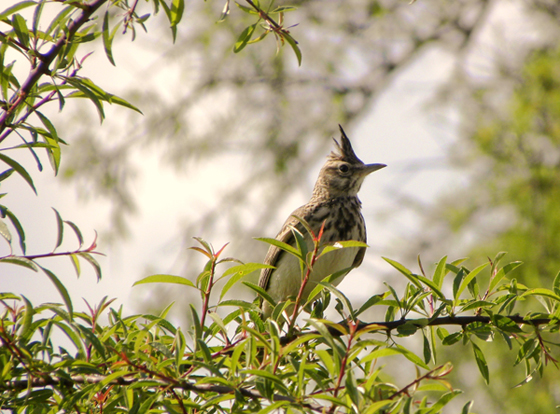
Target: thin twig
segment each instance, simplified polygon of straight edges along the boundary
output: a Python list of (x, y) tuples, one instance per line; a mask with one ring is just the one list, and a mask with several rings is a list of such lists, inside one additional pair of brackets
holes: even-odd
[[(80, 4), (81, 13), (76, 20), (72, 20), (58, 40), (47, 53), (39, 55), (38, 64), (30, 72), (27, 78), (18, 90), (12, 96), (6, 104), (7, 108), (0, 116), (0, 133), (9, 127), (9, 119), (25, 101), (41, 77), (50, 72), (49, 67), (60, 52), (68, 43), (72, 41), (75, 34), (83, 25), (89, 21), (91, 17), (107, 0), (95, 0), (88, 4)], [(72, 3), (77, 7), (76, 3)]]

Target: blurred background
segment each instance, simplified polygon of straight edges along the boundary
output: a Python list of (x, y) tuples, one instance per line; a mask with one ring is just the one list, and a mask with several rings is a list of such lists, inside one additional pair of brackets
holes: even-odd
[[(299, 8), (284, 17), (304, 56), (301, 68), (289, 46), (278, 50), (272, 35), (234, 55), (231, 47), (250, 20), (232, 4), (231, 17), (217, 24), (223, 5), (219, 1), (186, 1), (185, 15), (174, 45), (163, 19), (148, 19), (148, 34), (117, 36), (113, 50), (116, 68), (107, 61), (99, 42), (81, 72), (106, 90), (123, 97), (141, 109), (143, 115), (118, 107), (106, 107), (106, 120), (101, 124), (93, 104), (71, 101), (60, 114), (54, 106), (50, 117), (69, 146), (63, 149), (61, 172), (54, 181), (49, 170), (35, 176), (39, 197), (13, 179), (5, 183), (6, 202), (26, 227), (29, 254), (52, 251), (56, 237), (56, 222), (51, 206), (80, 227), (88, 244), (97, 234), (104, 279), (96, 284), (93, 272), (84, 265), (82, 277), (76, 279), (70, 263), (47, 262), (64, 281), (79, 309), (78, 297), (95, 304), (104, 296), (114, 297), (129, 312), (157, 312), (175, 300), (171, 318), (187, 323), (188, 304), (198, 299), (187, 290), (156, 285), (130, 286), (149, 274), (162, 273), (196, 277), (204, 263), (200, 254), (188, 249), (200, 236), (218, 248), (230, 242), (225, 253), (246, 262), (262, 262), (268, 246), (252, 238), (274, 236), (290, 212), (307, 201), (320, 168), (342, 124), (362, 161), (389, 164), (366, 180), (360, 194), (368, 230), (368, 250), (364, 263), (338, 286), (356, 306), (385, 289), (384, 282), (400, 288), (406, 283), (381, 257), (390, 257), (418, 272), (417, 255), (428, 273), (442, 256), (470, 258), (465, 265), (473, 267), (502, 251), (509, 252), (505, 260), (525, 262), (513, 275), (525, 285), (549, 287), (560, 268), (560, 20), (560, 3), (554, 0), (418, 0), (413, 3), (390, 0), (307, 0), (282, 2)], [(560, 402), (557, 371), (551, 370), (519, 389), (512, 388), (526, 377), (523, 369), (510, 370), (514, 354), (499, 350), (506, 342), (500, 338), (485, 348), (492, 373), (490, 387), (485, 386), (472, 357), (441, 353), (440, 361), (451, 360), (456, 368), (451, 382), (468, 392), (464, 400), (476, 399), (475, 411), (519, 413), (553, 413)], [(38, 275), (3, 265), (0, 269), (1, 290), (23, 293), (35, 303), (61, 300), (53, 286)], [(253, 294), (241, 289), (233, 295), (251, 300)], [(31, 171), (34, 160), (20, 159)], [(1, 246), (2, 255), (9, 254), (9, 246)], [(52, 245), (41, 244), (52, 234)], [(68, 239), (63, 247), (76, 248)]]

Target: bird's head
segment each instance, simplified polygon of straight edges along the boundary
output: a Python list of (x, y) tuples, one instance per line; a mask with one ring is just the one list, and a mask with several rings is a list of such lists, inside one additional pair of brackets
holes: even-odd
[(385, 164), (365, 164), (356, 156), (349, 140), (342, 127), (339, 125), (341, 133), (340, 143), (334, 139), (335, 145), (335, 151), (331, 152), (321, 170), (313, 193), (315, 197), (330, 198), (334, 198), (346, 196), (356, 196), (359, 191), (366, 176), (373, 172), (385, 167)]

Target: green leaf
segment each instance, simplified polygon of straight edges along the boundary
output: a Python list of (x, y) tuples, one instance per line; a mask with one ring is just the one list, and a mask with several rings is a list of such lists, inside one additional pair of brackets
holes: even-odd
[(50, 35), (54, 38), (59, 31), (65, 26), (71, 12), (73, 12), (77, 9), (75, 7), (70, 5), (57, 14), (57, 15), (50, 23), (48, 27), (45, 31), (45, 35)]
[(102, 381), (101, 380), (100, 385), (105, 386), (106, 386), (113, 383), (118, 384), (115, 380), (122, 377), (127, 375), (130, 374), (127, 370), (122, 370), (120, 371), (114, 372), (104, 377)]
[(242, 5), (236, 2), (236, 6), (240, 8), (243, 11), (250, 14), (258, 15), (258, 13), (255, 9), (248, 7)]
[(297, 10), (297, 8), (293, 6), (280, 6), (275, 9), (272, 11), (268, 13), (270, 14), (281, 13), (286, 12), (293, 11)]
[(77, 225), (70, 221), (66, 220), (65, 223), (71, 227), (75, 234), (78, 240), (80, 248), (83, 244), (83, 237), (81, 232)]
[(233, 49), (234, 53), (237, 53), (244, 49), (247, 44), (250, 40), (256, 28), (257, 24), (255, 23), (245, 28), (241, 34), (239, 36), (235, 44)]
[(553, 290), (555, 294), (560, 296), (560, 271), (559, 271), (554, 279), (553, 284)]
[(301, 66), (302, 60), (302, 54), (300, 48), (299, 50), (298, 42), (290, 35), (286, 33), (282, 33), (283, 38), (285, 39), (292, 48), (297, 58), (298, 62), (298, 66)]
[(38, 4), (34, 1), (23, 1), (18, 3), (17, 3), (9, 7), (0, 13), (0, 20), (4, 20), (5, 19), (11, 15), (25, 8)]
[(409, 270), (404, 266), (397, 262), (392, 260), (385, 257), (383, 257), (383, 259), (404, 275), (416, 286), (419, 288), (423, 289), (423, 287), (415, 274), (414, 276), (410, 270)]
[(114, 37), (120, 25), (121, 24), (116, 24), (112, 32), (110, 32), (109, 21), (109, 12), (108, 8), (103, 18), (102, 36), (105, 53), (110, 63), (114, 66), (116, 66), (113, 56), (112, 51), (112, 46)]
[(445, 296), (434, 282), (423, 276), (417, 275), (414, 276), (423, 283), (427, 285), (441, 300), (446, 300)]
[(47, 276), (55, 286), (58, 291), (62, 297), (65, 304), (67, 308), (70, 318), (73, 318), (73, 309), (72, 302), (67, 290), (54, 273), (47, 269), (39, 265), (39, 267)]
[(181, 21), (183, 14), (185, 5), (184, 4), (184, 0), (172, 0), (171, 14), (171, 18), (170, 22), (172, 26), (177, 26), (180, 21)]
[(55, 250), (62, 244), (64, 231), (64, 223), (60, 215), (57, 210), (53, 208), (54, 211), (56, 216), (57, 224), (57, 240), (56, 245), (54, 249)]
[(418, 326), (417, 326), (413, 323), (409, 321), (410, 322), (407, 322), (402, 325), (400, 325), (396, 328), (399, 335), (399, 336), (404, 337), (410, 336), (415, 334), (418, 330)]
[(69, 257), (71, 261), (76, 272), (78, 279), (81, 274), (81, 270), (79, 260), (76, 254), (70, 254)]
[(446, 346), (452, 345), (459, 341), (462, 337), (462, 332), (457, 332), (447, 336), (442, 340), (442, 344)]
[(493, 322), (497, 328), (503, 331), (513, 333), (519, 333), (523, 332), (521, 328), (513, 320), (506, 316), (500, 315), (495, 315), (491, 318)]
[(362, 414), (376, 414), (386, 412), (391, 412), (383, 409), (395, 403), (394, 401), (390, 400), (381, 400), (370, 404), (367, 408)]
[(412, 362), (417, 365), (429, 371), (429, 367), (422, 361), (422, 359), (404, 347), (397, 345), (394, 347), (386, 348), (382, 348), (374, 351), (362, 358), (361, 363), (363, 364), (370, 361), (383, 357), (400, 354), (403, 355)]
[(33, 333), (33, 331), (30, 331), (31, 326), (34, 314), (35, 314), (35, 309), (31, 303), (26, 297), (22, 295), (22, 299), (24, 300), (25, 304), (25, 309), (22, 326), (19, 332), (19, 336), (28, 340), (28, 335)]
[(39, 270), (37, 266), (33, 261), (28, 259), (24, 257), (10, 256), (12, 257), (8, 257), (0, 258), (0, 262), (4, 263), (8, 263), (18, 265), (34, 271), (36, 272)]
[(129, 109), (131, 109), (139, 113), (139, 114), (143, 114), (143, 112), (138, 108), (127, 101), (115, 95), (110, 95), (110, 103), (125, 107)]
[(488, 263), (484, 263), (484, 264), (477, 267), (470, 272), (462, 281), (457, 291), (455, 296), (455, 300), (459, 300), (458, 299), (461, 294), (466, 288), (471, 281), (478, 275), (478, 273), (488, 266)]
[(105, 358), (105, 347), (97, 337), (95, 333), (91, 329), (78, 324), (77, 326), (81, 333), (82, 338), (85, 338), (93, 347), (102, 358)]
[(357, 247), (361, 248), (362, 247), (369, 247), (366, 243), (360, 242), (358, 241), (351, 240), (347, 241), (338, 241), (332, 244), (327, 245), (321, 250), (321, 254), (318, 256), (320, 257), (329, 252), (338, 250), (346, 248)]
[(517, 261), (515, 262), (509, 263), (499, 270), (491, 280), (489, 286), (488, 290), (489, 292), (493, 292), (493, 290), (498, 284), (502, 279), (504, 277), (510, 272), (524, 263)]
[(191, 287), (196, 288), (193, 282), (188, 279), (183, 277), (165, 274), (155, 274), (157, 275), (152, 275), (138, 281), (133, 284), (133, 286), (144, 284), (153, 283), (162, 283), (179, 284)]
[(359, 310), (353, 315), (356, 317), (362, 313), (366, 310), (375, 305), (379, 302), (385, 298), (385, 296), (381, 295), (375, 295), (371, 297), (359, 308)]
[(274, 268), (274, 266), (257, 263), (249, 263), (241, 265), (232, 267), (225, 272), (220, 279), (228, 276), (233, 274), (228, 280), (222, 289), (220, 296), (220, 301), (234, 284), (238, 282), (242, 278), (247, 276), (257, 270), (265, 268)]
[(460, 312), (462, 312), (473, 309), (478, 308), (489, 308), (497, 305), (496, 304), (495, 302), (489, 301), (478, 300), (476, 301), (470, 302), (465, 305), (461, 310)]
[(552, 291), (548, 289), (544, 288), (536, 288), (532, 289), (529, 289), (519, 296), (521, 298), (529, 296), (541, 296), (550, 298), (558, 302), (560, 302), (560, 296), (556, 294)]
[(4, 171), (5, 172), (0, 173), (0, 182), (4, 181), (12, 175), (14, 171), (12, 168), (10, 168)]
[(7, 216), (10, 221), (15, 228), (18, 235), (21, 249), (24, 256), (26, 252), (26, 238), (24, 230), (19, 220), (11, 210), (4, 206), (0, 206), (0, 212), (3, 216)]
[(68, 83), (76, 88), (81, 94), (76, 92), (67, 96), (72, 97), (84, 97), (89, 99), (95, 106), (98, 112), (99, 116), (101, 123), (105, 117), (103, 106), (103, 104), (100, 99), (99, 95), (89, 88), (85, 83), (83, 78), (75, 77), (63, 77)]
[(323, 286), (326, 288), (333, 294), (342, 302), (349, 313), (351, 313), (353, 308), (348, 298), (339, 290), (331, 284), (329, 283), (324, 282), (320, 282), (317, 284)]
[(447, 272), (446, 271), (446, 266), (445, 268), (447, 257), (448, 256), (444, 256), (438, 263), (434, 272), (433, 281), (440, 290), (445, 276)]
[(485, 359), (484, 355), (479, 347), (473, 342), (471, 342), (473, 349), (475, 357), (479, 370), (485, 381), (488, 386), (489, 383), (489, 371), (487, 363)]
[(249, 282), (244, 281), (242, 283), (254, 291), (265, 300), (271, 304), (272, 306), (276, 306), (276, 303), (272, 297), (264, 289), (257, 285)]
[(297, 249), (290, 245), (273, 238), (255, 238), (255, 240), (261, 241), (277, 247), (297, 257), (301, 260), (305, 259), (301, 256), (301, 252)]
[(26, 171), (24, 167), (17, 162), (11, 158), (1, 153), (0, 154), (0, 160), (7, 164), (21, 176), (31, 187), (36, 195), (37, 192), (32, 179), (28, 172)]
[(19, 14), (14, 14), (12, 17), (12, 25), (20, 43), (27, 49), (29, 48), (29, 31), (27, 27), (25, 19)]
[(33, 33), (37, 38), (39, 28), (39, 24), (43, 9), (43, 7), (47, 0), (39, 0), (39, 3), (35, 9), (33, 14), (33, 18), (32, 27)]
[(454, 398), (458, 395), (464, 393), (460, 390), (454, 390), (444, 394), (440, 397), (438, 401), (431, 406), (430, 410), (425, 413), (427, 414), (431, 414), (440, 413), (443, 408)]
[(464, 405), (462, 409), (461, 414), (469, 414), (470, 412), (470, 410), (474, 404), (474, 401), (469, 401)]
[(232, 300), (228, 300), (222, 301), (217, 304), (217, 306), (223, 307), (224, 306), (233, 306), (242, 308), (248, 310), (259, 311), (259, 308), (255, 305), (253, 303), (241, 300), (233, 299)]
[(101, 267), (97, 260), (89, 253), (85, 252), (80, 252), (76, 254), (82, 258), (86, 260), (94, 269), (96, 273), (97, 280), (98, 282), (102, 279), (102, 274)]

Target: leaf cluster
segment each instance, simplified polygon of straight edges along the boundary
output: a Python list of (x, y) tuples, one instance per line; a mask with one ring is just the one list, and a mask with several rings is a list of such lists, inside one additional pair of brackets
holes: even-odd
[[(249, 274), (266, 266), (258, 263), (237, 264), (222, 271), (221, 267), (236, 260), (222, 257), (225, 246), (217, 251), (208, 243), (199, 238), (200, 247), (194, 248), (207, 258), (207, 263), (195, 281), (172, 275), (152, 275), (135, 284), (141, 286), (151, 283), (170, 283), (197, 290), (202, 299), (200, 308), (191, 305), (192, 325), (186, 329), (175, 326), (167, 319), (172, 303), (161, 314), (124, 316), (121, 310), (112, 309), (106, 298), (87, 312), (71, 312), (56, 303), (34, 306), (25, 297), (7, 293), (2, 294), (3, 312), (0, 328), (2, 374), (0, 404), (2, 409), (56, 412), (63, 410), (117, 412), (123, 411), (184, 413), (205, 412), (282, 412), (438, 413), (462, 391), (453, 388), (448, 378), (453, 365), (437, 361), (436, 347), (469, 345), (483, 377), (488, 381), (490, 371), (478, 342), (501, 336), (517, 354), (516, 364), (524, 364), (530, 374), (543, 370), (547, 362), (554, 361), (549, 336), (557, 335), (560, 297), (560, 282), (558, 277), (552, 289), (530, 289), (511, 280), (504, 284), (504, 279), (519, 263), (499, 267), (500, 254), (490, 265), (490, 278), (482, 285), (482, 271), (488, 264), (470, 270), (460, 264), (461, 260), (448, 263), (445, 258), (438, 262), (432, 275), (415, 274), (393, 260), (385, 259), (410, 281), (401, 295), (389, 285), (387, 292), (374, 296), (356, 309), (341, 291), (326, 282), (320, 285), (318, 300), (322, 305), (333, 297), (343, 321), (336, 323), (326, 319), (314, 309), (310, 318), (290, 327), (281, 317), (262, 318), (258, 303), (228, 298), (231, 287)], [(511, 314), (516, 302), (539, 297), (546, 309), (542, 312), (523, 316)], [(403, 364), (417, 374), (409, 381), (393, 380), (383, 364)], [(416, 353), (400, 339), (420, 333), (424, 344), (422, 356)], [(373, 307), (384, 309), (385, 321), (365, 322), (357, 318)], [(452, 295), (445, 295), (447, 277), (452, 276)], [(458, 331), (449, 333), (442, 325), (456, 326)], [(468, 413), (473, 403), (466, 403), (462, 411)], [(61, 345), (60, 334), (65, 337), (66, 345)], [(303, 258), (301, 248), (293, 252)], [(423, 317), (411, 319), (412, 313)]]

